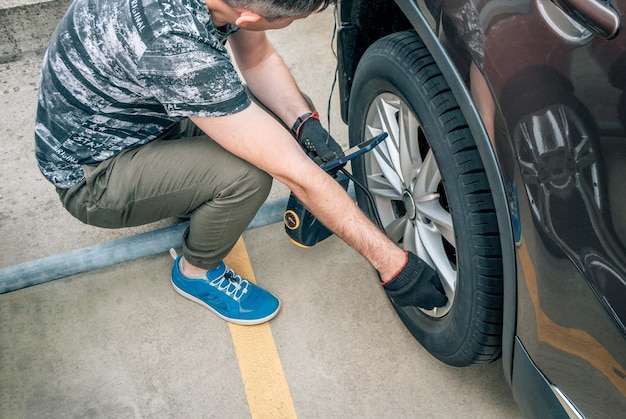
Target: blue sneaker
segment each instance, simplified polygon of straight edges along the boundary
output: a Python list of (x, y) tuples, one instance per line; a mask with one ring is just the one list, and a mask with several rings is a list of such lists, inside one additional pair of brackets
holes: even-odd
[(207, 308), (223, 319), (230, 322), (243, 325), (253, 325), (263, 323), (273, 318), (278, 312), (280, 308), (280, 302), (277, 297), (236, 274), (222, 262), (216, 269), (210, 270), (204, 278), (191, 279), (184, 276), (181, 271), (180, 266), (182, 255), (176, 257), (172, 270), (172, 283), (176, 291), (183, 296)]

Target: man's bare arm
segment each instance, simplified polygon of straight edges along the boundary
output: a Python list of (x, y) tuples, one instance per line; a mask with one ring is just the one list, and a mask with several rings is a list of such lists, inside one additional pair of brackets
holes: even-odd
[(227, 116), (210, 118), (192, 117), (193, 122), (228, 151), (264, 170), (291, 189), (298, 197), (320, 221), (367, 259), (380, 274), (383, 281), (391, 279), (403, 266), (406, 260), (405, 252), (388, 238), (365, 216), (339, 184), (308, 158), (291, 136), (276, 120), (253, 103), (242, 112)]
[(309, 107), (285, 63), (270, 43), (264, 32), (257, 32), (241, 30), (232, 36), (229, 41), (238, 67), (249, 88), (258, 100), (274, 112), (287, 126), (291, 127), (297, 118), (310, 111)]

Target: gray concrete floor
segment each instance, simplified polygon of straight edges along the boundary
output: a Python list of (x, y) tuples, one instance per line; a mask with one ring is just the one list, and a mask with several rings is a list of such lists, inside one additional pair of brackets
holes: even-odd
[[(161, 254), (0, 295), (0, 418), (70, 417), (209, 417), (244, 418), (252, 416), (228, 325), (203, 308), (177, 295), (169, 284), (170, 255)], [(334, 237), (306, 251), (290, 244), (279, 223), (246, 232), (244, 238), (257, 282), (279, 295), (283, 303), (282, 312), (269, 324), (297, 415), (303, 418), (441, 418), (448, 417), (513, 418), (521, 416), (498, 363), (466, 370), (447, 366), (432, 358), (406, 331), (377, 284), (375, 273), (358, 254)], [(34, 56), (0, 66), (0, 268), (159, 228), (169, 221), (133, 229), (105, 230), (83, 225), (63, 211), (51, 186), (39, 175), (33, 155), (32, 127), (35, 111), (40, 57)], [(334, 67), (331, 43), (333, 16), (330, 10), (270, 35), (304, 91), (310, 95), (325, 116)], [(333, 99), (332, 132), (343, 146), (347, 145), (346, 128), (338, 117), (336, 94)], [(286, 196), (286, 188), (276, 184), (271, 197)], [(258, 417), (279, 417), (275, 412)], [(260, 363), (266, 354), (258, 353)]]

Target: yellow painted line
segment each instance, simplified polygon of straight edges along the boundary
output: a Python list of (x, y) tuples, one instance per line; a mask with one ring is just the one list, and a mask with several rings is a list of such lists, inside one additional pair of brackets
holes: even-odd
[[(250, 326), (242, 326), (229, 323), (232, 339), (236, 353), (250, 411), (252, 418), (297, 418), (296, 413), (280, 359), (274, 341), (269, 322), (260, 325)], [(244, 242), (241, 237), (234, 248), (225, 259), (225, 263), (238, 274), (251, 281), (256, 283)]]

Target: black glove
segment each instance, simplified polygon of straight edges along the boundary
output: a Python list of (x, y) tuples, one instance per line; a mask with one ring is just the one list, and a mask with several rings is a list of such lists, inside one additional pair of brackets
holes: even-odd
[(448, 300), (437, 273), (425, 262), (414, 254), (408, 252), (407, 262), (400, 272), (392, 279), (382, 284), (389, 298), (396, 304), (403, 307), (410, 306), (416, 306), (425, 309), (430, 310), (436, 307), (444, 306)]
[(292, 129), (297, 141), (305, 151), (309, 157), (319, 165), (332, 161), (343, 156), (343, 152), (339, 144), (335, 141), (321, 124), (319, 119), (319, 115), (316, 111), (304, 115), (297, 119)]

